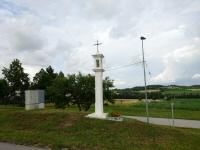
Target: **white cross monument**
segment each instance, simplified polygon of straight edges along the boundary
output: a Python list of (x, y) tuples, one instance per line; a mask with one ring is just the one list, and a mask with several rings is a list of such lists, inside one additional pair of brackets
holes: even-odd
[(98, 40), (96, 44), (94, 44), (97, 48), (97, 53), (95, 55), (91, 55), (94, 57), (95, 61), (95, 68), (93, 70), (95, 73), (95, 112), (91, 114), (88, 115), (88, 117), (93, 118), (98, 118), (103, 119), (107, 117), (107, 113), (104, 113), (103, 106), (103, 79), (102, 81), (103, 76), (104, 68), (103, 70), (102, 60), (104, 56), (102, 55), (104, 54), (99, 53), (99, 51), (98, 46), (103, 43), (99, 43)]

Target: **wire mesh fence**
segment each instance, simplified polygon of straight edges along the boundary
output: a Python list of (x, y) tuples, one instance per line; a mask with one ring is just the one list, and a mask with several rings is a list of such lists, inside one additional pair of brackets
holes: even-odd
[(24, 107), (25, 105), (25, 100), (24, 96), (13, 96), (11, 97), (2, 98), (1, 97), (0, 102), (1, 107), (6, 106), (15, 106)]

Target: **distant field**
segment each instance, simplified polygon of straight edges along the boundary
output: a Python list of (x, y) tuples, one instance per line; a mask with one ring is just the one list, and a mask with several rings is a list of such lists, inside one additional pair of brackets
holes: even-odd
[[(189, 119), (200, 120), (200, 99), (178, 99), (173, 101), (174, 103), (174, 112), (175, 118)], [(113, 105), (107, 106), (105, 108), (106, 111), (109, 112), (116, 111), (120, 112), (124, 115), (133, 115), (144, 116), (146, 115), (145, 110), (145, 103), (142, 101), (137, 101), (137, 103), (130, 103), (125, 105), (117, 103)], [(171, 118), (171, 101), (161, 100), (159, 101), (149, 103), (149, 115), (155, 117), (162, 117)]]
[[(173, 101), (174, 105), (174, 109), (184, 110), (199, 111), (200, 111), (200, 99), (174, 99), (176, 100), (169, 101), (165, 100), (157, 101), (153, 102), (155, 101), (150, 102), (149, 105), (150, 108), (163, 109), (171, 109), (171, 104)], [(145, 103), (143, 102), (141, 102), (136, 105), (133, 106), (137, 108), (145, 107)]]
[[(153, 108), (162, 109), (160, 108), (165, 109), (169, 109), (171, 108), (171, 104), (173, 101), (174, 105), (175, 110), (176, 109), (193, 110), (199, 110), (200, 112), (200, 99), (177, 99), (173, 100), (173, 99), (171, 100), (153, 100), (149, 103), (149, 107)], [(134, 104), (134, 107), (137, 108), (145, 107), (144, 99), (143, 101), (139, 101), (138, 99), (115, 99), (115, 105), (127, 104), (132, 105), (130, 104)]]
[[(149, 89), (146, 91), (150, 93), (151, 92), (159, 92), (161, 90), (157, 89)], [(145, 91), (146, 90), (141, 90), (138, 92), (140, 92), (144, 93)]]
[(174, 95), (179, 94), (177, 95), (182, 94), (200, 94), (200, 89), (166, 89), (161, 93), (166, 94), (173, 94), (171, 95), (176, 94)]
[(139, 102), (139, 100), (137, 99), (115, 99), (114, 102), (115, 100), (115, 104), (119, 104), (120, 106), (120, 104), (125, 105), (135, 104)]
[(190, 89), (188, 90), (195, 91), (199, 91), (200, 93), (200, 89)]

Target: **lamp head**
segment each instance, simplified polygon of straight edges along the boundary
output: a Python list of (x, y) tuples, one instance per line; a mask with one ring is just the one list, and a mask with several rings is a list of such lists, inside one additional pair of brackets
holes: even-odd
[(140, 38), (141, 40), (145, 40), (146, 38), (142, 36)]

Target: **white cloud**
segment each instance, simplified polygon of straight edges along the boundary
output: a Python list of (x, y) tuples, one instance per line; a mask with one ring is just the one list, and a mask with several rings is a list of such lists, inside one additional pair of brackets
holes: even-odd
[(197, 48), (193, 46), (187, 46), (180, 49), (176, 49), (176, 50), (167, 54), (164, 58), (165, 68), (162, 73), (159, 74), (152, 79), (153, 82), (156, 83), (175, 83), (179, 81), (180, 80), (189, 80), (192, 74), (194, 74), (194, 72), (198, 71), (198, 64), (200, 64), (200, 59), (199, 61), (200, 53), (200, 49)]
[[(3, 0), (0, 4), (0, 69), (9, 64), (14, 58), (19, 58), (22, 62), (28, 72), (33, 76), (40, 67), (44, 67), (51, 65), (58, 71), (62, 70), (65, 74), (80, 71), (91, 74), (93, 66), (93, 59), (91, 56), (95, 51), (94, 42), (98, 39), (104, 44), (100, 47), (105, 57), (104, 62), (106, 67), (113, 67), (131, 63), (141, 59), (141, 42), (139, 38), (142, 34), (147, 37), (144, 44), (145, 52), (145, 56), (148, 62), (150, 71), (154, 77), (154, 82), (160, 83), (179, 82), (185, 83), (185, 79), (192, 84), (191, 77), (198, 72), (199, 64), (197, 58), (200, 49), (198, 49), (200, 36), (199, 28), (200, 12), (199, 8), (200, 4), (197, 0), (172, 0), (167, 1), (147, 0), (142, 1), (136, 0), (121, 0), (117, 1), (113, 0), (90, 0), (86, 1), (72, 0), (60, 0), (55, 2), (54, 0), (44, 0), (40, 1), (30, 0)], [(109, 75), (111, 79), (124, 82), (118, 82), (117, 87), (130, 87), (136, 85), (143, 85), (143, 79), (141, 67), (132, 66), (129, 68), (125, 68), (120, 70), (105, 72), (105, 76)]]
[(125, 81), (121, 80), (119, 80), (115, 79), (114, 82), (114, 86), (118, 86), (125, 85), (127, 83)]
[(24, 65), (23, 64), (24, 72), (29, 74), (29, 78), (32, 80), (34, 76), (34, 75), (37, 71), (38, 73), (41, 68), (39, 67), (41, 66), (36, 66), (30, 65), (32, 66)]
[(192, 79), (199, 80), (200, 78), (200, 74), (197, 73), (193, 75), (192, 78)]

